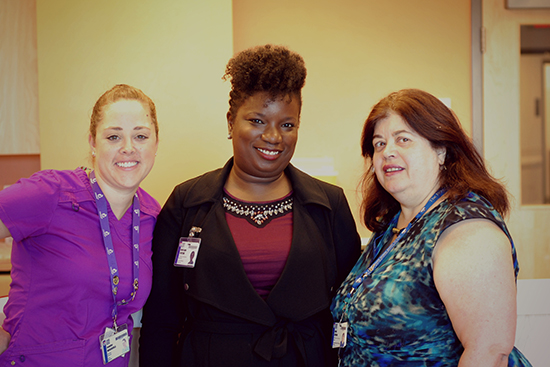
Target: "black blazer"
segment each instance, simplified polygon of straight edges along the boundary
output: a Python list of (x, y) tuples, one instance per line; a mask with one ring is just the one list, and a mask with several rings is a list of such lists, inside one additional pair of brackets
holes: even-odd
[[(292, 244), (285, 267), (278, 281), (265, 301), (257, 293), (248, 279), (225, 218), (225, 212), (222, 204), (223, 188), (233, 163), (231, 158), (224, 167), (187, 181), (175, 188), (158, 217), (153, 240), (153, 288), (144, 309), (140, 343), (140, 366), (231, 366), (290, 365), (319, 366), (329, 365), (330, 344), (332, 319), (328, 310), (334, 293), (354, 265), (360, 253), (360, 239), (347, 201), (341, 188), (313, 178), (289, 165), (285, 171), (291, 181), (294, 195)], [(195, 268), (182, 268), (173, 266), (180, 237), (187, 237), (192, 226), (202, 227), (201, 244), (196, 260)]]

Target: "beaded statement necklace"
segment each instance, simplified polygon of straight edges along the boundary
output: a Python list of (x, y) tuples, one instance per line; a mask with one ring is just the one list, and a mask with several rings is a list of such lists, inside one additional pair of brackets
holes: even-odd
[(266, 226), (271, 220), (285, 215), (293, 209), (293, 197), (291, 196), (272, 202), (259, 204), (242, 202), (234, 198), (223, 195), (223, 205), (226, 212), (234, 216), (246, 219), (251, 224), (259, 228)]

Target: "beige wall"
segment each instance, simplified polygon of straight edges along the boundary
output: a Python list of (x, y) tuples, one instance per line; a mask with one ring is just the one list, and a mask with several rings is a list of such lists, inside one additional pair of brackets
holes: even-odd
[(545, 57), (543, 54), (523, 54), (520, 58), (520, 150), (521, 156), (520, 160), (521, 170), (521, 202), (523, 205), (544, 203), (544, 181), (543, 179), (545, 162), (543, 158), (543, 140), (541, 136), (543, 129), (543, 114), (535, 110), (535, 99), (542, 100), (543, 88), (536, 88), (542, 84), (542, 62)]
[[(373, 105), (391, 91), (412, 87), (426, 90), (441, 98), (450, 98), (452, 107), (458, 115), (467, 131), (471, 132), (470, 1), (434, 0), (401, 1), (315, 0), (266, 2), (254, 0), (233, 0), (233, 15), (234, 46), (236, 51), (258, 44), (271, 43), (286, 45), (303, 56), (308, 69), (299, 139), (295, 158), (333, 156), (338, 175), (337, 184), (343, 187), (357, 218), (359, 203), (356, 188), (364, 166), (360, 154), (359, 141), (363, 123)], [(368, 236), (368, 231), (359, 223), (361, 235)]]
[(484, 55), (484, 153), (492, 168), (495, 175), (504, 179), (510, 192), (515, 199), (512, 213), (508, 221), (509, 227), (518, 248), (521, 278), (550, 278), (550, 206), (521, 206), (520, 153), (520, 79), (520, 24), (550, 24), (550, 10), (506, 10), (502, 0), (484, 0), (483, 5), (483, 23), (486, 30), (486, 51)]
[[(38, 0), (38, 46), (42, 168), (70, 169), (88, 162), (87, 127), (92, 105), (102, 92), (116, 83), (129, 83), (141, 88), (156, 101), (161, 127), (161, 142), (155, 167), (142, 186), (163, 203), (176, 183), (222, 165), (231, 154), (230, 144), (226, 139), (225, 117), (229, 84), (221, 82), (225, 64), (233, 52), (260, 43), (285, 44), (304, 56), (308, 69), (297, 158), (332, 157), (338, 172), (337, 184), (343, 186), (356, 216), (358, 206), (356, 189), (363, 166), (358, 144), (362, 124), (373, 104), (389, 92), (406, 87), (422, 88), (442, 98), (448, 97), (467, 130), (471, 132), (470, 33), (470, 1), (421, 0), (412, 2), (349, 1), (295, 1), (281, 0), (275, 3), (250, 0), (167, 1), (47, 0)], [(362, 236), (369, 232), (359, 225)]]
[(142, 186), (163, 204), (176, 183), (222, 165), (231, 153), (230, 145), (226, 139), (225, 117), (229, 86), (221, 80), (226, 62), (232, 54), (231, 0), (153, 0), (143, 1), (121, 0), (37, 0), (39, 88), (39, 102), (41, 133), (41, 168), (73, 169), (80, 165), (89, 164), (87, 132), (91, 110), (96, 100), (103, 92), (117, 83), (127, 83), (140, 88), (154, 100), (157, 106), (160, 129), (160, 143), (155, 167)]
[[(141, 88), (156, 101), (161, 125), (161, 142), (155, 168), (142, 186), (163, 203), (175, 184), (221, 165), (231, 154), (230, 144), (226, 139), (225, 117), (229, 85), (220, 80), (225, 64), (233, 52), (260, 43), (285, 44), (304, 56), (308, 69), (297, 158), (332, 157), (339, 175), (336, 180), (345, 190), (356, 216), (358, 212), (356, 188), (363, 166), (358, 144), (362, 124), (371, 106), (390, 91), (408, 87), (422, 88), (441, 98), (448, 98), (467, 131), (471, 131), (470, 1), (434, 0), (403, 1), (345, 0), (339, 2), (316, 0), (266, 2), (251, 0), (120, 1), (94, 0), (37, 0), (39, 85), (42, 168), (70, 169), (88, 162), (87, 129), (91, 107), (100, 94), (115, 83), (129, 83)], [(505, 11), (502, 0), (485, 0), (483, 4), (483, 21), (487, 31), (487, 51), (484, 56), (485, 154), (495, 175), (504, 179), (516, 201), (509, 223), (519, 251), (523, 278), (550, 278), (550, 235), (547, 229), (550, 222), (550, 210), (546, 207), (520, 207), (519, 142), (519, 23), (550, 23), (548, 11)], [(369, 233), (360, 225), (361, 235)]]
[(37, 76), (36, 0), (0, 0), (0, 155), (35, 155), (40, 152), (39, 141), (38, 95), (37, 90), (38, 74)]

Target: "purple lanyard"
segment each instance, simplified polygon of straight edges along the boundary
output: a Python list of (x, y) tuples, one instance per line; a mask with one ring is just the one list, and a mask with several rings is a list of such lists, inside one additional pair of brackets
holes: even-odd
[(140, 204), (137, 194), (134, 193), (132, 223), (132, 241), (133, 273), (133, 291), (130, 295), (131, 299), (117, 302), (116, 298), (118, 290), (119, 278), (118, 268), (111, 235), (109, 222), (108, 218), (107, 201), (101, 189), (97, 183), (94, 170), (90, 174), (90, 180), (94, 193), (102, 230), (105, 249), (106, 250), (110, 271), (110, 278), (114, 304), (112, 314), (113, 322), (116, 330), (117, 326), (116, 322), (118, 313), (118, 306), (125, 305), (134, 300), (136, 294), (138, 289), (139, 267), (139, 236), (140, 214)]
[(375, 262), (370, 265), (362, 275), (358, 277), (353, 284), (351, 289), (346, 299), (349, 299), (357, 289), (363, 282), (363, 280), (369, 276), (377, 268), (399, 241), (411, 228), (413, 223), (423, 215), (446, 191), (446, 189), (439, 189), (429, 200), (426, 204), (415, 217), (407, 226), (405, 230), (401, 231), (397, 237), (383, 253), (377, 258)]

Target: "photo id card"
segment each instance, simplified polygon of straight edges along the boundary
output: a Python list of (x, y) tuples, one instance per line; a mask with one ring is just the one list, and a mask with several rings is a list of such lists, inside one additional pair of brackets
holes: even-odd
[(347, 322), (339, 323), (337, 322), (333, 324), (333, 327), (332, 348), (342, 348), (346, 346), (347, 340), (347, 336), (348, 324)]
[(194, 268), (200, 246), (201, 239), (194, 237), (181, 237), (180, 240), (174, 264), (174, 266), (181, 267)]
[(115, 330), (110, 328), (106, 328), (105, 334), (99, 337), (101, 353), (103, 358), (103, 363), (106, 364), (119, 357), (123, 356), (130, 351), (130, 339), (128, 334), (127, 325), (123, 325), (118, 328), (118, 331), (115, 332)]

